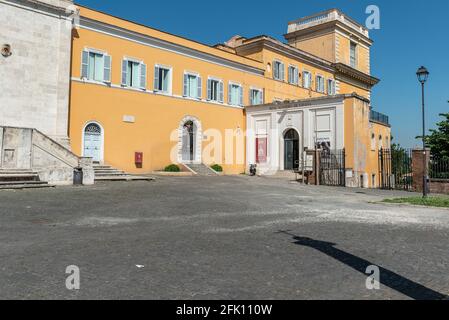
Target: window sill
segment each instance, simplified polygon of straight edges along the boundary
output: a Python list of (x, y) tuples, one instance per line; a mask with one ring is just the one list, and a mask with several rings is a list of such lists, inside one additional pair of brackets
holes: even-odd
[(157, 95), (169, 96), (173, 96), (171, 92), (166, 92), (154, 90), (153, 93)]

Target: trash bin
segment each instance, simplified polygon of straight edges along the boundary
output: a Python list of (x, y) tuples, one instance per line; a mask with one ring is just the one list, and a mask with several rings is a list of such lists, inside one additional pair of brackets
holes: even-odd
[(83, 171), (81, 167), (78, 167), (74, 169), (73, 180), (73, 184), (76, 185), (82, 185), (83, 183)]

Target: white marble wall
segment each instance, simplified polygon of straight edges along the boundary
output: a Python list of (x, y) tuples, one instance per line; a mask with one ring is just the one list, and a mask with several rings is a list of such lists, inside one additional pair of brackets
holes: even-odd
[(8, 57), (0, 56), (0, 125), (35, 128), (64, 144), (68, 146), (68, 116), (71, 42), (70, 12), (66, 13), (66, 8), (71, 5), (73, 1), (61, 0), (29, 1), (25, 0), (0, 0), (0, 45), (7, 44), (11, 45), (12, 55)]

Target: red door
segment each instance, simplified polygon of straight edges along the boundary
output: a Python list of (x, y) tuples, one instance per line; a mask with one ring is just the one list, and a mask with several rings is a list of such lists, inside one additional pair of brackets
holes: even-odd
[(261, 163), (266, 163), (267, 161), (267, 147), (268, 143), (267, 138), (256, 138), (256, 161), (258, 164)]

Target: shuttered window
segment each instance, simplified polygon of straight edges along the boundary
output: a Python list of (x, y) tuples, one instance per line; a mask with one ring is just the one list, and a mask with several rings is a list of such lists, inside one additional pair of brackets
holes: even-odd
[(294, 66), (289, 66), (288, 73), (288, 79), (290, 84), (292, 84), (297, 85), (299, 81), (299, 75), (298, 68)]
[(336, 93), (336, 91), (335, 80), (331, 79), (328, 79), (327, 84), (327, 91), (328, 95), (335, 95)]
[(303, 74), (303, 87), (307, 89), (311, 88), (311, 84), (312, 76), (310, 72), (306, 71), (304, 71)]
[(274, 79), (282, 81), (286, 80), (285, 79), (285, 66), (282, 62), (278, 61), (274, 61), (273, 64), (273, 75)]
[(108, 55), (103, 53), (86, 50), (82, 52), (82, 61), (81, 78), (93, 81), (106, 82), (108, 83), (111, 82), (111, 57)]
[(169, 93), (171, 92), (171, 69), (159, 66), (156, 66), (154, 71), (154, 89), (156, 92)]
[(253, 105), (259, 105), (264, 103), (263, 94), (263, 90), (257, 89), (250, 89), (250, 104)]
[(239, 106), (243, 106), (243, 89), (241, 85), (231, 83), (229, 84), (228, 93), (228, 104), (230, 105)]
[(322, 93), (326, 92), (325, 91), (325, 86), (324, 77), (319, 75), (317, 75), (316, 78), (316, 91)]
[(354, 68), (358, 67), (357, 66), (357, 44), (351, 41), (350, 46), (350, 66)]
[(124, 58), (122, 68), (122, 85), (134, 88), (146, 89), (146, 77), (147, 69), (145, 64), (141, 62), (125, 59)]
[(207, 88), (207, 100), (216, 102), (223, 103), (224, 93), (224, 88), (222, 80), (208, 79)]
[(201, 99), (202, 95), (202, 81), (201, 77), (195, 74), (193, 74), (185, 73), (183, 79), (183, 96), (186, 97), (192, 98)]

